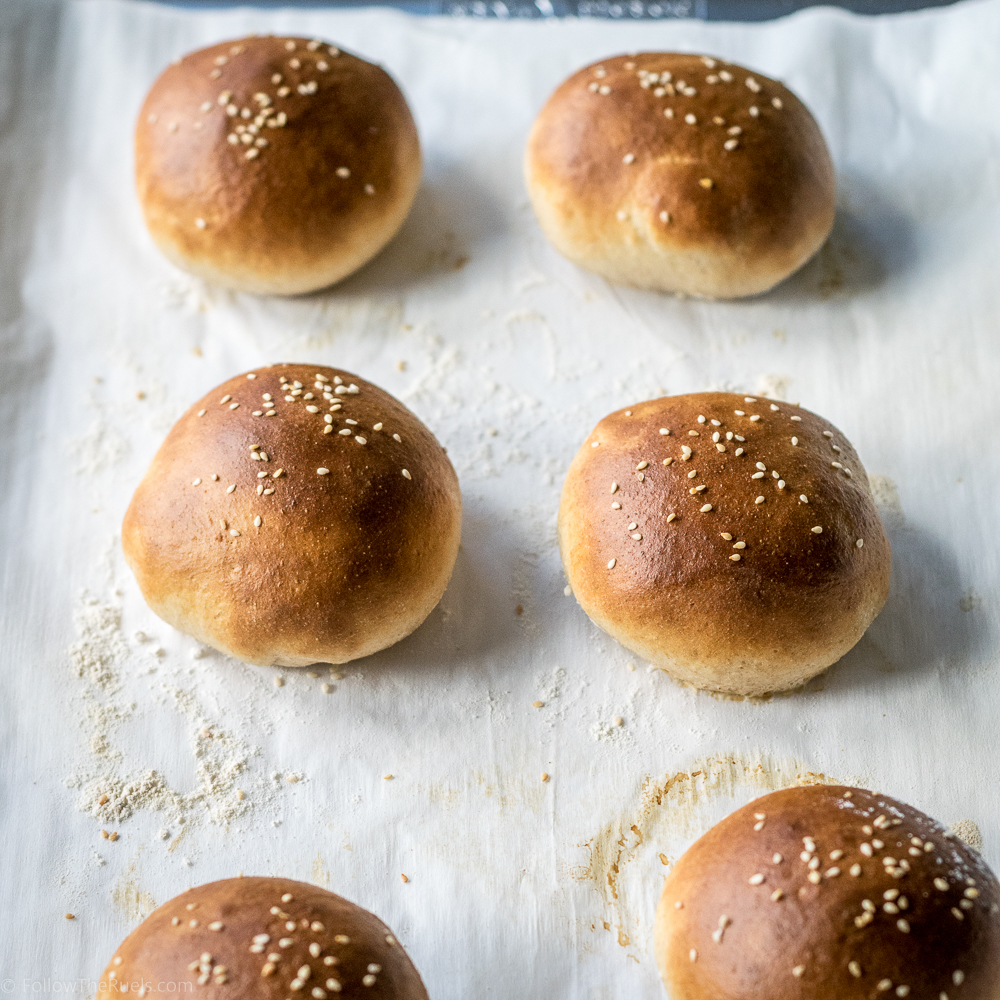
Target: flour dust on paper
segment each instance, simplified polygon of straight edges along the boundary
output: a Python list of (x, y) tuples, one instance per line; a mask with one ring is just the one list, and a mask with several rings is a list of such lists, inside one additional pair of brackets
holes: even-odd
[[(195, 691), (175, 684), (150, 681), (144, 692), (131, 682), (132, 651), (122, 629), (122, 610), (117, 604), (84, 594), (73, 617), (78, 639), (67, 650), (71, 669), (80, 684), (74, 694), (87, 737), (64, 784), (78, 791), (78, 807), (105, 825), (116, 825), (143, 811), (163, 812), (168, 823), (182, 827), (203, 822), (225, 825), (247, 813), (273, 786), (249, 774), (250, 760), (260, 752), (216, 719), (199, 702)], [(172, 705), (185, 724), (196, 777), (194, 788), (183, 792), (174, 787), (157, 767), (133, 760), (116, 741), (125, 723), (159, 711), (164, 701)], [(246, 793), (253, 786), (254, 796)]]

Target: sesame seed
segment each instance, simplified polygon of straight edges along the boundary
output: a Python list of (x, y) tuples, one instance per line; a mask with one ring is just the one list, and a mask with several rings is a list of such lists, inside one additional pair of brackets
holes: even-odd
[(197, 486), (201, 484), (202, 481), (201, 478), (195, 478), (192, 482), (192, 486)]
[(764, 874), (758, 873), (750, 877), (748, 881), (750, 885), (755, 886), (759, 885), (763, 883), (765, 879)]
[(758, 480), (764, 477), (764, 472), (756, 472), (750, 477), (754, 480)]
[(700, 508), (700, 512), (704, 513), (713, 510), (713, 504), (705, 504)]
[(853, 864), (849, 870), (850, 874), (854, 877), (859, 877), (862, 873), (862, 867), (858, 864)]
[(676, 514), (674, 513), (670, 513), (666, 519), (667, 523), (669, 523), (676, 519)]
[(661, 222), (665, 224), (670, 222), (670, 214), (666, 211), (661, 211), (659, 214), (659, 218)]
[(697, 960), (698, 954), (697, 950), (693, 948), (689, 952), (689, 960), (694, 963)]
[(797, 978), (801, 978), (807, 968), (803, 965), (797, 965), (792, 970), (792, 975)]
[(616, 564), (616, 559), (612, 557), (607, 564), (607, 567), (609, 570), (614, 568)]
[(952, 980), (954, 985), (958, 986), (964, 983), (965, 976), (963, 971), (959, 970), (955, 970), (952, 975)]
[(811, 528), (811, 532), (815, 534), (822, 534), (823, 530), (822, 526), (815, 526)]
[(703, 188), (707, 190), (713, 188), (714, 184), (711, 178), (703, 178), (699, 180), (699, 185)]
[(799, 500), (804, 503), (809, 503), (808, 498), (806, 495), (802, 494), (799, 496)]
[(623, 158), (623, 164), (629, 165), (633, 163), (635, 158), (634, 154), (628, 152)]
[(944, 879), (940, 877), (934, 878), (934, 884), (936, 888), (940, 891), (947, 891), (949, 888), (949, 883)]
[(778, 902), (783, 898), (784, 894), (782, 890), (779, 888), (773, 891), (770, 897), (772, 901)]
[(741, 554), (735, 553), (729, 556), (730, 561), (737, 562), (741, 560)]
[(325, 476), (329, 474), (330, 470), (326, 468), (321, 467), (316, 470), (318, 475)]
[(697, 123), (697, 117), (693, 114), (690, 113), (686, 115), (684, 119), (687, 124), (694, 125)]
[(230, 494), (234, 492), (236, 488), (236, 484), (231, 484), (226, 490), (226, 494)]
[(851, 960), (848, 964), (848, 969), (851, 975), (855, 978), (861, 978), (862, 974), (862, 970), (860, 964), (856, 961)]
[(727, 541), (731, 541), (733, 537), (731, 533), (725, 532), (721, 533), (722, 538)]
[(758, 496), (755, 500), (755, 504), (763, 504), (765, 501), (765, 497), (761, 496)]
[(260, 517), (259, 515), (255, 517), (254, 522), (253, 522), (255, 527), (260, 527), (262, 522)]

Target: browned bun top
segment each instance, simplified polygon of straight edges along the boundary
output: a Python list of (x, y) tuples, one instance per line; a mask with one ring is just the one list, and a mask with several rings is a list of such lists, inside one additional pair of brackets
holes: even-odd
[(790, 788), (759, 798), (713, 827), (680, 858), (665, 881), (656, 916), (656, 957), (671, 1000), (874, 1000), (881, 997), (920, 1000), (996, 1000), (1000, 995), (1000, 885), (981, 857), (929, 816), (896, 800), (861, 789), (824, 785)]
[(889, 584), (891, 553), (861, 462), (848, 440), (833, 425), (797, 405), (730, 393), (710, 392), (655, 399), (612, 413), (599, 422), (573, 460), (564, 485), (559, 515), (559, 538), (564, 567), (578, 601), (592, 619), (624, 645), (686, 682), (719, 691), (756, 695), (795, 686), (827, 667), (854, 645), (886, 601)]
[(201, 1000), (282, 1000), (290, 996), (310, 1000), (363, 998), (367, 1000), (427, 1000), (427, 994), (416, 968), (385, 924), (369, 912), (343, 898), (313, 885), (281, 878), (250, 877), (223, 880), (192, 888), (154, 911), (118, 948), (101, 978), (98, 996), (112, 996), (127, 991), (141, 997), (165, 992), (192, 995)]
[(345, 371), (321, 366), (279, 364), (234, 377), (193, 405), (172, 428), (136, 491), (124, 519), (122, 540), (125, 555), (150, 606), (168, 623), (218, 649), (251, 663), (299, 666), (315, 662), (343, 662), (375, 652), (405, 637), (425, 619), (444, 593), (458, 551), (462, 502), (456, 474), (442, 447), (413, 413), (379, 387)]
[(821, 132), (805, 105), (782, 84), (740, 66), (704, 56), (656, 52), (609, 58), (576, 72), (556, 90), (537, 118), (528, 141), (525, 163), (527, 183), (540, 223), (557, 250), (581, 266), (622, 284), (714, 297), (735, 297), (765, 291), (799, 267), (822, 245), (833, 223), (835, 190), (833, 166)]
[(361, 266), (389, 240), (405, 219), (419, 183), (422, 162), (416, 129), (404, 96), (382, 68), (320, 40), (267, 36), (222, 43), (191, 53), (163, 71), (147, 95), (136, 128), (136, 182), (148, 228), (163, 252), (180, 267), (227, 286), (253, 292), (292, 294), (327, 286)]

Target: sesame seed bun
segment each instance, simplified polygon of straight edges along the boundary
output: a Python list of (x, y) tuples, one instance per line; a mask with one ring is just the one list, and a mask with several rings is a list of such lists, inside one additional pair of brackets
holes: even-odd
[(727, 393), (700, 393), (652, 400), (608, 415), (593, 430), (571, 464), (562, 492), (558, 529), (564, 569), (577, 600), (593, 621), (625, 646), (682, 681), (708, 690), (753, 696), (798, 686), (836, 661), (856, 643), (887, 600), (891, 553), (861, 462), (846, 438), (830, 423), (796, 405)]
[(764, 292), (795, 271), (817, 251), (828, 235), (834, 219), (835, 183), (832, 162), (819, 127), (801, 101), (780, 83), (731, 63), (700, 56), (671, 53), (645, 53), (608, 59), (580, 70), (558, 88), (541, 111), (529, 136), (525, 159), (526, 182), (540, 225), (556, 249), (574, 263), (615, 283), (714, 298), (732, 298)]
[(922, 812), (885, 796), (835, 785), (789, 788), (758, 799), (714, 826), (681, 857), (666, 878), (656, 915), (655, 952), (671, 1000), (892, 1000), (996, 1000), (1000, 995), (1000, 885), (979, 855)]
[(327, 43), (303, 38), (252, 37), (195, 51), (166, 69), (150, 89), (139, 117), (135, 139), (137, 191), (149, 231), (162, 252), (180, 268), (227, 287), (255, 293), (288, 295), (313, 291), (339, 281), (366, 263), (394, 236), (408, 214), (420, 180), (421, 158), (417, 131), (403, 95), (388, 74), (379, 67)]
[(456, 474), (442, 447), (416, 416), (383, 390), (347, 372), (322, 366), (281, 364), (232, 378), (193, 405), (172, 428), (131, 500), (122, 529), (123, 551), (148, 604), (166, 622), (212, 647), (252, 664), (302, 666), (315, 662), (341, 663), (384, 649), (415, 630), (440, 600), (450, 577), (460, 541), (461, 497)]
[(223, 880), (192, 888), (154, 911), (120, 946), (101, 977), (98, 995), (188, 993), (214, 1000), (283, 1000), (292, 995), (307, 1000), (353, 1000), (427, 1000), (427, 994), (416, 968), (390, 931), (377, 917), (340, 896), (306, 883), (277, 878), (252, 877)]

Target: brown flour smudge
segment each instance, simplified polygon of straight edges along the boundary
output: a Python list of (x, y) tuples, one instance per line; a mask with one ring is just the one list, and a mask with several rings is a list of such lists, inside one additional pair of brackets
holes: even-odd
[(136, 868), (136, 863), (132, 862), (126, 871), (115, 884), (111, 892), (112, 903), (119, 910), (130, 925), (135, 924), (147, 917), (157, 906), (156, 901), (150, 893), (139, 888), (137, 881)]
[(574, 871), (574, 879), (589, 884), (599, 896), (605, 912), (601, 925), (615, 934), (621, 947), (634, 946), (645, 951), (652, 928), (652, 919), (659, 887), (654, 872), (664, 874), (686, 845), (732, 809), (727, 807), (718, 817), (709, 815), (712, 804), (719, 805), (734, 799), (738, 791), (752, 789), (762, 793), (797, 784), (827, 784), (827, 776), (807, 770), (798, 760), (724, 754), (703, 759), (690, 770), (658, 779), (647, 776), (641, 783), (636, 805), (606, 824), (583, 845), (589, 852), (589, 863)]

